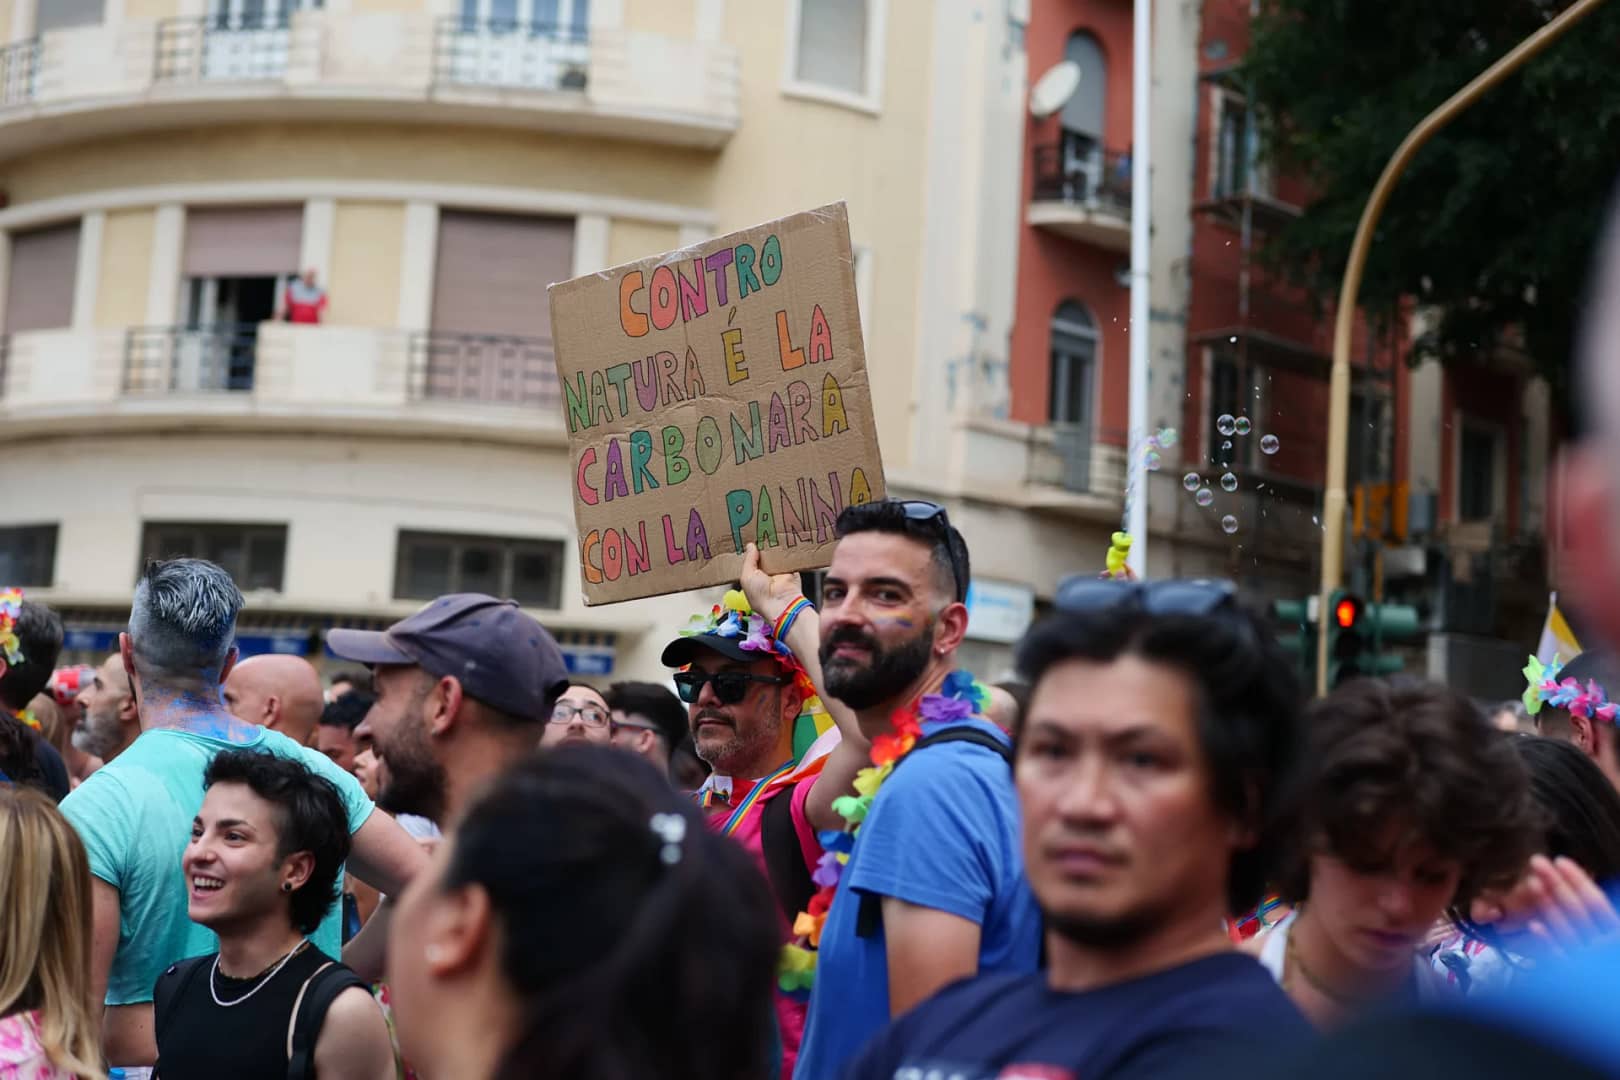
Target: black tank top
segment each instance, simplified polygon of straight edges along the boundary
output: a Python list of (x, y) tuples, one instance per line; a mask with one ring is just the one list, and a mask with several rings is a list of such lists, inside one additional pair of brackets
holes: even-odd
[[(195, 972), (188, 972), (191, 961), (172, 966), (160, 977), (155, 995), (158, 1059), (155, 1080), (287, 1080), (289, 1065), (287, 1041), (294, 1006), (305, 983), (332, 959), (308, 943), (251, 997), (246, 997), (264, 976), (238, 981), (215, 971), (214, 956), (199, 959)], [(215, 995), (228, 1004), (223, 1007), (215, 1002)]]

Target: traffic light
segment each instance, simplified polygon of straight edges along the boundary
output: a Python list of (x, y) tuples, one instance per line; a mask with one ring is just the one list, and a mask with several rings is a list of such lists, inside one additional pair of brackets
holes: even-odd
[(1277, 600), (1272, 603), (1272, 615), (1286, 628), (1277, 634), (1277, 641), (1282, 650), (1290, 656), (1298, 672), (1308, 680), (1316, 662), (1316, 628), (1313, 616), (1314, 598), (1293, 600)]
[(1328, 687), (1330, 691), (1358, 677), (1375, 674), (1371, 621), (1366, 616), (1366, 608), (1360, 598), (1344, 590), (1338, 590), (1331, 595), (1325, 631), (1328, 635)]
[(1404, 662), (1399, 655), (1384, 651), (1392, 641), (1408, 641), (1417, 638), (1422, 633), (1418, 609), (1409, 605), (1391, 604), (1376, 604), (1369, 606), (1365, 617), (1371, 626), (1373, 652), (1369, 674), (1384, 676), (1400, 673), (1404, 668)]

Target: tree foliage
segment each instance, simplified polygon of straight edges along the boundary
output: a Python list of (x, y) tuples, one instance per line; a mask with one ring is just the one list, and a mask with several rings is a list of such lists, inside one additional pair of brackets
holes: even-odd
[[(1393, 192), (1372, 245), (1361, 297), (1369, 311), (1393, 311), (1404, 298), (1438, 306), (1442, 319), (1435, 332), (1414, 343), (1413, 359), (1465, 360), (1500, 343), (1518, 340), (1557, 387), (1563, 385), (1593, 245), (1620, 170), (1620, 3), (1607, 5), (1459, 117), (1421, 150)], [(1361, 212), (1382, 169), (1408, 131), (1430, 111), (1568, 5), (1530, 0), (1265, 0), (1242, 68), (1251, 104), (1262, 119), (1263, 153), (1306, 181), (1313, 194), (1302, 216), (1274, 234), (1265, 252), (1268, 261), (1325, 303), (1335, 298)]]

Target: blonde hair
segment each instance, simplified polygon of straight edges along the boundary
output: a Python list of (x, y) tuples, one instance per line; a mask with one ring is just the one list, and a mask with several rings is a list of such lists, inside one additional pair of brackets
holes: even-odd
[(16, 785), (0, 785), (0, 1017), (38, 1009), (41, 1041), (54, 1066), (86, 1080), (105, 1080), (91, 992), (92, 883), (85, 850), (76, 832), (46, 796)]

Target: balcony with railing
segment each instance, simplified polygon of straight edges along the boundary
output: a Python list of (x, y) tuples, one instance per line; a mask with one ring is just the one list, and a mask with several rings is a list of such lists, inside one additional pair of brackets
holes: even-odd
[(1101, 146), (1071, 137), (1059, 142), (1033, 147), (1033, 189), (1027, 217), (1030, 224), (1083, 243), (1093, 244), (1115, 252), (1129, 252), (1130, 242), (1132, 187), (1130, 154), (1104, 150)]
[(0, 424), (64, 433), (81, 425), (85, 433), (136, 428), (208, 427), (325, 429), (470, 436), (521, 442), (560, 443), (563, 437), (560, 393), (549, 339), (270, 323), (240, 325), (136, 327), (125, 330), (37, 331), (0, 337)]
[(0, 50), (0, 154), (14, 154), (103, 134), (269, 118), (280, 121), (329, 120), (336, 113), (361, 121), (501, 126), (712, 148), (722, 146), (738, 126), (740, 69), (737, 51), (729, 45), (626, 29), (591, 29), (491, 19), (439, 18), (423, 13), (315, 10), (247, 22), (234, 18), (188, 17), (127, 21), (59, 30)]

